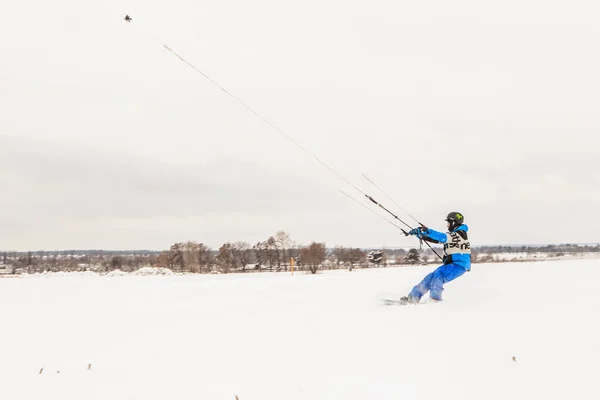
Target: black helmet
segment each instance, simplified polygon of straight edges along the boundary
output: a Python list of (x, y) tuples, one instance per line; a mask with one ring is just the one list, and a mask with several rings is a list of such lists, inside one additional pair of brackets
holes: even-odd
[(461, 213), (457, 212), (451, 212), (447, 215), (446, 220), (449, 224), (450, 231), (454, 230), (464, 222), (464, 217)]

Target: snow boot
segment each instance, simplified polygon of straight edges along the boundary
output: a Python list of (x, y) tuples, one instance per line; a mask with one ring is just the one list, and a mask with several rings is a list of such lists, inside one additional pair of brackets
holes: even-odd
[(411, 304), (417, 304), (419, 303), (419, 299), (415, 298), (417, 297), (408, 296), (404, 296), (400, 298), (399, 302), (404, 305)]

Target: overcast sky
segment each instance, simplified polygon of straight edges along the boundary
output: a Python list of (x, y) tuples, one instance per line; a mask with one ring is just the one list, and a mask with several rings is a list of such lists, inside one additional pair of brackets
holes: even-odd
[[(162, 1), (21, 0), (1, 3), (0, 24), (0, 250), (59, 249), (164, 249), (178, 241), (196, 240), (215, 247), (226, 241), (258, 242), (283, 229), (297, 242), (324, 241), (329, 246), (411, 246), (417, 242), (342, 194), (340, 189), (360, 199), (359, 193), (164, 48), (166, 44), (355, 185), (387, 206), (412, 226), (416, 222), (361, 177), (366, 174), (407, 211), (432, 228), (445, 229), (444, 216), (451, 211), (464, 212), (473, 244), (496, 244), (600, 242), (600, 51), (600, 4), (595, 1), (526, 0), (494, 2), (471, 1), (311, 0), (296, 2), (278, 0)], [(122, 20), (126, 13), (133, 17), (131, 24)]]

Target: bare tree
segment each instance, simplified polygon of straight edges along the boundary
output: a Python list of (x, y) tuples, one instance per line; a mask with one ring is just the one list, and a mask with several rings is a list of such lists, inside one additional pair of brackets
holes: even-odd
[(280, 252), (275, 238), (272, 236), (267, 239), (266, 244), (268, 263), (271, 268), (276, 264), (279, 271), (281, 265), (281, 261)]
[(479, 260), (478, 261), (479, 251), (476, 249), (472, 249), (471, 252), (471, 262), (473, 263), (477, 263)]
[(243, 242), (238, 241), (238, 242), (233, 243), (232, 248), (233, 255), (236, 265), (242, 268), (251, 263), (255, 260), (255, 258), (250, 246), (249, 243)]
[(345, 262), (347, 258), (346, 253), (348, 253), (348, 249), (342, 246), (336, 246), (331, 252), (329, 257), (331, 262), (335, 264), (336, 268), (340, 268)]
[(308, 266), (311, 273), (314, 274), (316, 273), (319, 267), (325, 260), (327, 256), (326, 250), (325, 243), (319, 243), (313, 242), (308, 246), (300, 249), (300, 259), (302, 264)]
[(154, 264), (159, 267), (167, 267), (167, 269), (170, 265), (170, 252), (168, 251), (162, 251), (159, 255), (155, 263)]
[(157, 263), (163, 266), (167, 266), (175, 271), (179, 271), (182, 272), (187, 271), (195, 273), (202, 272), (209, 272), (212, 264), (212, 257), (209, 248), (203, 244), (193, 241), (189, 241), (185, 243), (174, 243), (166, 254), (161, 254), (158, 258)]
[(200, 268), (199, 253), (200, 244), (196, 242), (192, 241), (188, 241), (182, 246), (182, 250), (183, 264), (182, 270), (193, 272), (195, 273), (200, 272)]
[(209, 273), (213, 264), (213, 255), (210, 248), (203, 243), (199, 243), (198, 247), (197, 249), (200, 272)]
[(362, 250), (358, 248), (353, 248), (355, 249), (350, 249), (348, 258), (351, 266), (357, 265), (361, 265), (362, 266), (366, 265), (366, 261), (367, 255), (366, 251)]
[(112, 270), (119, 269), (121, 269), (123, 264), (123, 257), (119, 256), (113, 256), (110, 263), (111, 267)]
[(266, 246), (265, 242), (258, 242), (253, 246), (252, 250), (254, 251), (256, 261), (258, 265), (262, 265), (267, 261), (266, 250)]
[(287, 271), (289, 263), (291, 257), (290, 250), (293, 245), (292, 241), (287, 233), (283, 231), (277, 231), (275, 235), (275, 241), (280, 251), (281, 258), (284, 266), (284, 270)]
[(219, 249), (217, 256), (217, 260), (221, 266), (221, 268), (224, 273), (228, 273), (233, 267), (235, 262), (235, 259), (233, 251), (233, 247), (231, 243), (224, 243)]
[(168, 261), (169, 268), (176, 270), (182, 271), (184, 267), (183, 247), (183, 243), (175, 243), (170, 247)]

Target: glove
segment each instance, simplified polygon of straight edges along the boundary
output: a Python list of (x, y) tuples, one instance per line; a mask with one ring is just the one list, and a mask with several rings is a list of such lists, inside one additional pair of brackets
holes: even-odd
[(408, 233), (410, 235), (419, 235), (421, 232), (421, 228), (419, 227), (420, 228), (415, 228), (410, 230)]
[(425, 227), (420, 227), (412, 229), (407, 233), (410, 235), (415, 235), (419, 238), (425, 237), (429, 233), (429, 229)]

